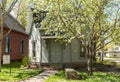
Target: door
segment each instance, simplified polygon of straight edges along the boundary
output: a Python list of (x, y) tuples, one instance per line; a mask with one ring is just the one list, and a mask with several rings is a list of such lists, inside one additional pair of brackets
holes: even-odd
[(62, 63), (62, 48), (60, 43), (55, 41), (56, 40), (51, 40), (50, 43), (50, 62), (53, 63)]
[(62, 46), (63, 55), (62, 53), (63, 57), (63, 62), (66, 63), (70, 62), (71, 56), (71, 55), (70, 51), (71, 53), (70, 48), (70, 44), (65, 45), (64, 43)]

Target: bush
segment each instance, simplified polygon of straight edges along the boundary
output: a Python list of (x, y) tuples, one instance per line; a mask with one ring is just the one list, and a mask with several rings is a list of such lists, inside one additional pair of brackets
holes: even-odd
[(105, 64), (109, 64), (109, 61), (108, 60), (104, 60), (103, 63)]
[(28, 66), (29, 62), (29, 57), (27, 55), (23, 57), (22, 62), (23, 66)]
[(112, 64), (110, 65), (116, 66), (116, 62), (113, 61), (109, 63)]

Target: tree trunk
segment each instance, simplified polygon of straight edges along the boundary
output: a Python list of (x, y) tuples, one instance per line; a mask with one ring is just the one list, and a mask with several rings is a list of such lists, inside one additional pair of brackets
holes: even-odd
[(103, 49), (104, 43), (101, 43), (102, 49), (101, 47), (100, 59), (100, 60), (103, 65), (103, 56), (104, 50)]
[(92, 56), (89, 55), (87, 59), (87, 67), (88, 73), (89, 75), (93, 75), (92, 66)]
[(6, 0), (4, 0), (2, 3), (1, 16), (0, 20), (1, 18), (0, 27), (1, 27), (0, 32), (0, 73), (1, 71), (1, 66), (2, 62), (1, 64), (2, 56), (2, 45), (3, 37), (3, 33), (4, 21), (5, 21), (4, 18), (5, 10)]
[(2, 62), (1, 64), (2, 54), (2, 40), (0, 38), (0, 73), (1, 71), (1, 66)]
[(5, 19), (5, 14), (9, 14), (14, 6), (18, 1), (19, 0), (14, 1), (16, 0), (14, 0), (10, 6), (9, 10), (6, 12), (5, 8), (6, 9), (7, 0), (2, 0), (1, 3), (1, 11), (0, 16), (1, 14), (0, 21), (0, 73), (1, 71), (1, 67), (2, 53), (2, 48), (3, 34), (3, 30)]
[(101, 50), (100, 60), (103, 65), (103, 50)]

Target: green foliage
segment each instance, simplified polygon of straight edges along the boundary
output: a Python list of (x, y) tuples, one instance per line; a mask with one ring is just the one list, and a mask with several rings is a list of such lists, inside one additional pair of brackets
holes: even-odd
[(60, 69), (59, 73), (56, 74), (56, 75), (61, 77), (65, 77), (65, 71), (61, 70)]
[[(120, 32), (119, 22), (120, 20), (119, 12), (120, 14), (119, 7), (119, 2), (115, 4), (113, 4), (114, 2), (114, 0), (43, 0), (45, 1), (40, 1), (40, 5), (38, 9), (41, 8), (41, 10), (43, 10), (48, 11), (48, 12), (45, 18), (42, 22), (37, 22), (41, 24), (41, 28), (46, 28), (46, 33), (47, 35), (51, 35), (51, 33), (54, 33), (55, 37), (66, 42), (70, 42), (74, 39), (76, 38), (79, 42), (81, 47), (85, 48), (85, 53), (86, 57), (89, 57), (86, 59), (90, 59), (92, 58), (88, 56), (94, 55), (98, 51), (111, 42), (116, 40), (120, 41), (118, 39)], [(92, 69), (91, 63), (88, 63), (89, 68), (91, 68)], [(42, 17), (38, 17), (35, 19), (39, 19)], [(107, 10), (110, 8), (112, 8), (111, 10)], [(112, 11), (114, 10), (115, 12)]]
[[(66, 42), (70, 42), (75, 38), (79, 39), (80, 42), (82, 46), (91, 48), (90, 44), (91, 45), (96, 45), (96, 51), (97, 49), (98, 51), (101, 47), (101, 43), (104, 43), (104, 47), (108, 43), (112, 41), (117, 41), (117, 39), (119, 36), (119, 29), (120, 31), (119, 24), (119, 7), (117, 7), (118, 3), (112, 4), (115, 2), (112, 0), (91, 0), (93, 1), (89, 0), (49, 0), (45, 1), (41, 1), (40, 4), (39, 2), (41, 10), (45, 10), (48, 11), (46, 18), (42, 21), (42, 27), (47, 29), (46, 32), (46, 34), (51, 34), (51, 32), (55, 32), (55, 36), (62, 40)], [(111, 10), (116, 12), (112, 12), (107, 9), (111, 8), (113, 9)], [(40, 19), (39, 17), (36, 18)], [(93, 50), (94, 52), (95, 50), (95, 49)], [(115, 16), (110, 16), (113, 15)]]
[(23, 67), (24, 66), (28, 66), (29, 62), (29, 58), (27, 54), (26, 56), (23, 57), (22, 62)]
[(116, 66), (118, 64), (114, 61), (104, 60), (103, 62), (104, 64), (108, 64), (114, 66)]
[(29, 0), (23, 0), (25, 1), (21, 0), (23, 1), (19, 0), (17, 4), (18, 5), (15, 5), (13, 12), (14, 10), (14, 16), (24, 28), (26, 27), (27, 23), (27, 15), (29, 12), (29, 8), (27, 7), (28, 1)]
[[(91, 43), (91, 39), (93, 43), (93, 44), (97, 44), (97, 48), (100, 48), (100, 44), (106, 40), (108, 40), (108, 39), (117, 43), (120, 41), (117, 41), (119, 36), (119, 23), (118, 25), (119, 19), (119, 10), (117, 14), (117, 11), (119, 7), (118, 3), (119, 4), (120, 3), (119, 0), (114, 1), (114, 0), (74, 0), (46, 0), (42, 1), (42, 0), (38, 2), (37, 0), (22, 0), (21, 3), (20, 9), (17, 9), (21, 12), (25, 12), (21, 14), (19, 18), (21, 21), (21, 18), (26, 18), (26, 14), (30, 11), (26, 10), (27, 12), (22, 11), (22, 9), (24, 10), (28, 8), (26, 4), (31, 5), (29, 6), (34, 7), (34, 12), (38, 13), (39, 11), (37, 10), (44, 11), (48, 11), (46, 18), (42, 22), (37, 22), (42, 24), (42, 27), (47, 29), (46, 32), (46, 34), (50, 34), (54, 31), (55, 32), (55, 36), (62, 40), (66, 42), (70, 42), (75, 38), (79, 39), (83, 45), (84, 46), (86, 46)], [(26, 23), (26, 20), (24, 20), (23, 19), (22, 24)], [(36, 20), (41, 18), (42, 17), (37, 17)], [(22, 7), (26, 7), (25, 9)], [(102, 40), (100, 39), (103, 38)], [(107, 44), (107, 41), (106, 42)]]
[(55, 75), (51, 77), (47, 80), (44, 82), (102, 82), (100, 81), (105, 82), (119, 82), (120, 81), (120, 77), (119, 79), (120, 75), (118, 75), (111, 73), (103, 72), (105, 73), (101, 72), (94, 72), (94, 75), (92, 76), (90, 76), (83, 72), (80, 72), (80, 73), (83, 78), (82, 80), (66, 80), (65, 75), (64, 73), (63, 75), (64, 72), (61, 73), (60, 71), (59, 75)]
[(108, 60), (104, 60), (103, 63), (105, 64), (109, 64), (109, 61)]
[(15, 82), (25, 79), (32, 77), (40, 73), (41, 72), (43, 72), (39, 69), (40, 70), (25, 69), (20, 69), (20, 66), (23, 64), (19, 62), (14, 62), (16, 63), (12, 63), (11, 66), (11, 75), (10, 72), (10, 65), (9, 64), (5, 65), (2, 66), (2, 72), (0, 72), (0, 82), (4, 82), (2, 81), (9, 82)]
[(120, 64), (117, 64), (118, 67), (120, 67)]

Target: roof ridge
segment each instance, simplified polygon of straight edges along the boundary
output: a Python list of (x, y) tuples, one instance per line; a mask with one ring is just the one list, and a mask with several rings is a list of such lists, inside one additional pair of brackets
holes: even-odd
[(12, 21), (14, 21), (19, 25), (20, 25), (21, 28), (25, 30), (23, 27), (18, 21), (12, 14), (6, 14), (14, 20)]

